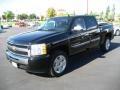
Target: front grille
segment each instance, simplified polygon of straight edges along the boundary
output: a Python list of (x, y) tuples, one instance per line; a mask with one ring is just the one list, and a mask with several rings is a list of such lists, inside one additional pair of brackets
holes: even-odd
[(28, 47), (26, 46), (19, 45), (8, 43), (7, 47), (9, 48), (7, 49), (14, 53), (22, 55), (28, 56)]

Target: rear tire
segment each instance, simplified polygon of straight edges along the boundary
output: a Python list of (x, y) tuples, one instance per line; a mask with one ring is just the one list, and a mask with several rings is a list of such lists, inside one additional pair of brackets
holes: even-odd
[(65, 53), (61, 51), (55, 51), (53, 54), (51, 61), (51, 64), (49, 70), (49, 75), (53, 77), (57, 77), (61, 76), (65, 73), (67, 65), (68, 58), (67, 57), (66, 53)]
[(106, 37), (106, 38), (103, 44), (100, 46), (101, 50), (101, 51), (106, 52), (108, 52), (110, 49), (111, 41), (109, 37)]

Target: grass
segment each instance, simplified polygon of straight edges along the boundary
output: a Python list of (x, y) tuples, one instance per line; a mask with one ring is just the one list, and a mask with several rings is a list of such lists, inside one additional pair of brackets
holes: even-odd
[(15, 24), (15, 22), (0, 22), (0, 24), (4, 25), (5, 24)]
[[(4, 25), (5, 24), (12, 24), (13, 25), (17, 22), (0, 22), (0, 24)], [(38, 22), (40, 25), (45, 22), (43, 21), (39, 21)]]

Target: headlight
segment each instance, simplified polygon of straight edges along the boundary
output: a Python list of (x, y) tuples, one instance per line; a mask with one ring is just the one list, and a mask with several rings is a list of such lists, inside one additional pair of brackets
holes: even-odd
[(46, 44), (39, 44), (35, 45), (31, 45), (31, 55), (40, 55), (47, 54)]

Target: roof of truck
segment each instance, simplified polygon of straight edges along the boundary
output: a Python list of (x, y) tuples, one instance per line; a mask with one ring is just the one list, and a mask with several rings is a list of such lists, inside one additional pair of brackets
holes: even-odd
[(61, 16), (51, 17), (54, 18), (64, 18), (69, 17), (73, 18), (82, 17), (93, 17), (95, 16), (87, 15), (81, 15), (71, 16), (67, 15), (69, 16)]

